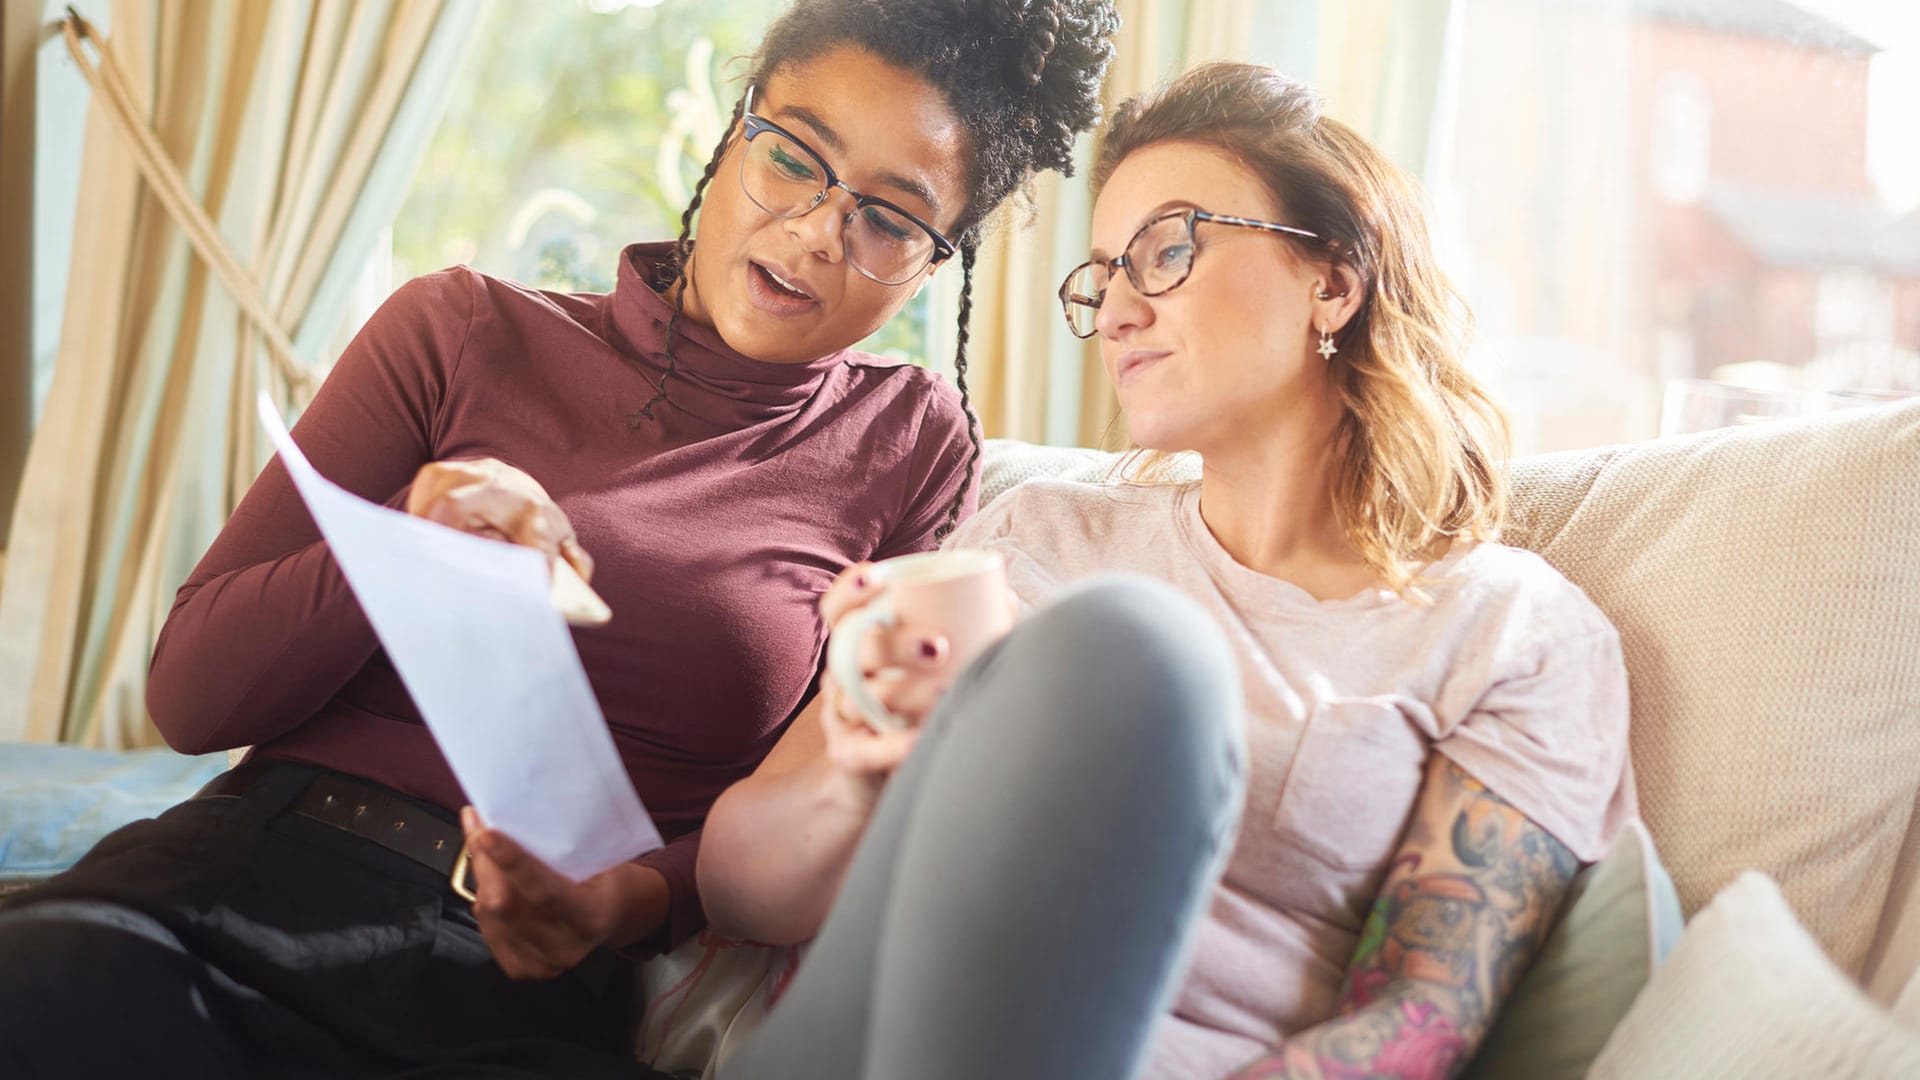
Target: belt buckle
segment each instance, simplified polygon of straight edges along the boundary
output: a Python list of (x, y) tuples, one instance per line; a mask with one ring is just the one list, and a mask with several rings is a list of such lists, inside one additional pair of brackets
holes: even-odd
[(477, 895), (467, 883), (470, 873), (470, 849), (464, 841), (449, 876), (449, 883), (454, 893), (471, 903), (477, 901)]

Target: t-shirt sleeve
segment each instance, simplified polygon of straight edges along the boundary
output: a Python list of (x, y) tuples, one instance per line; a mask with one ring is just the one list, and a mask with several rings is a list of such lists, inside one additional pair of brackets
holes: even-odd
[(1052, 567), (1036, 556), (1036, 537), (1023, 534), (1022, 522), (1028, 523), (1024, 533), (1031, 533), (1034, 521), (1048, 518), (1048, 504), (1039, 495), (1039, 486), (1035, 481), (1006, 490), (962, 524), (942, 545), (947, 549), (979, 549), (999, 552), (1005, 559), (1008, 584), (1019, 601), (1022, 611), (1029, 612), (1041, 606), (1059, 590), (1060, 582)]
[(1638, 814), (1628, 743), (1629, 710), (1627, 680), (1618, 634), (1608, 625), (1547, 641), (1530, 651), (1487, 691), (1472, 711), (1434, 747), (1563, 843), (1582, 861), (1598, 861), (1620, 826)]
[(977, 509), (979, 461), (975, 460), (968, 420), (956, 390), (943, 381), (933, 381), (906, 474), (906, 495), (898, 523), (882, 540), (871, 557), (875, 560), (932, 550), (940, 545), (940, 531), (949, 519), (955, 495), (964, 489), (965, 494), (960, 507), (960, 521), (965, 522)]
[[(158, 638), (149, 673), (147, 707), (168, 744), (184, 752), (198, 753), (264, 741), (296, 727), (329, 700), (373, 656), (378, 641), (278, 458), (269, 462), (181, 589)], [(433, 426), (466, 340), (474, 306), (473, 271), (451, 270), (410, 281), (385, 302), (348, 346), (293, 430), (294, 439), (322, 475), (365, 499), (399, 508), (418, 469), (433, 459)]]
[(948, 549), (992, 547), (1009, 541), (1015, 505), (1021, 492), (1016, 488), (1004, 493), (963, 521), (955, 531), (943, 542), (942, 547)]

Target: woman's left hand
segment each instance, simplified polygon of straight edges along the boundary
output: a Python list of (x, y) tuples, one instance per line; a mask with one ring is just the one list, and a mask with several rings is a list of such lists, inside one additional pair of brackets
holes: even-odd
[(482, 935), (503, 971), (513, 979), (549, 979), (568, 971), (601, 945), (624, 944), (645, 937), (665, 921), (668, 901), (665, 878), (656, 871), (633, 863), (620, 864), (578, 883), (547, 866), (506, 835), (486, 827), (471, 806), (460, 812), (475, 884), (473, 910)]

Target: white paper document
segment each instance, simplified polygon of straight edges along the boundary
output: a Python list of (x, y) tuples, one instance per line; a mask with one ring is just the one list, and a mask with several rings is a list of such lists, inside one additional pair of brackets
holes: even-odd
[(320, 476), (293, 442), (272, 400), (262, 393), (258, 410), (289, 474), (460, 784), (482, 818), (549, 865), (577, 881), (662, 845), (662, 839), (630, 783), (562, 617), (553, 607), (545, 556), (533, 549), (469, 535), (362, 499)]

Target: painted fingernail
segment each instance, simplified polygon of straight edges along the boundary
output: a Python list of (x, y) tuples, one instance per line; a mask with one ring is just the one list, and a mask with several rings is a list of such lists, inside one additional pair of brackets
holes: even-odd
[(941, 653), (937, 643), (929, 639), (924, 639), (920, 642), (919, 651), (922, 657), (929, 660), (937, 658)]

